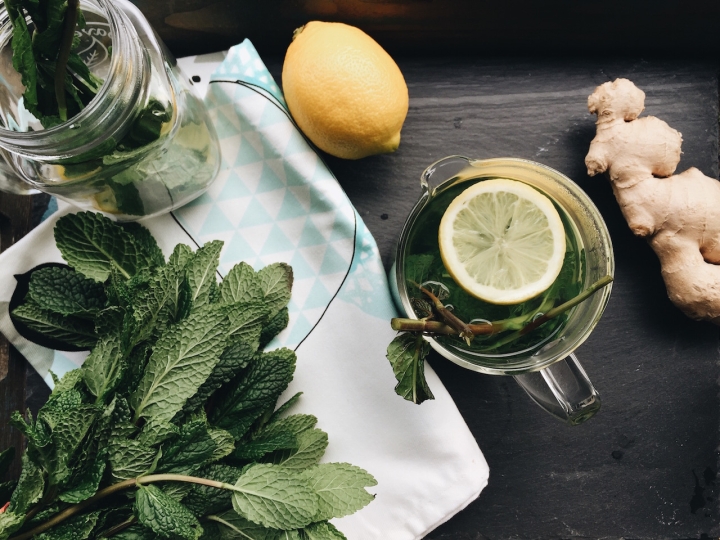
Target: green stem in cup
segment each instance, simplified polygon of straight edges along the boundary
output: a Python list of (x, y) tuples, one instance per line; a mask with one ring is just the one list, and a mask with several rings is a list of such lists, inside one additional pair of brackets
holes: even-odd
[[(546, 322), (569, 310), (585, 300), (612, 282), (613, 278), (609, 275), (603, 277), (591, 285), (574, 298), (558, 306), (551, 309), (533, 321), (528, 322), (528, 317), (526, 316), (492, 322), (488, 324), (465, 324), (443, 306), (444, 311), (459, 321), (458, 326), (450, 325), (447, 317), (445, 320), (447, 324), (438, 321), (401, 318), (393, 318), (390, 323), (394, 331), (413, 332), (420, 332), (431, 335), (461, 335), (461, 330), (470, 332), (473, 336), (478, 335), (486, 335), (511, 330), (517, 330), (497, 343), (497, 346), (508, 343), (534, 330)], [(441, 303), (436, 296), (420, 287), (421, 291), (430, 297), (437, 310), (437, 303)], [(440, 312), (444, 319), (444, 314)]]
[(416, 284), (420, 290), (424, 294), (430, 299), (435, 309), (448, 325), (455, 330), (460, 337), (464, 339), (469, 346), (475, 334), (473, 333), (468, 324), (461, 320), (442, 304), (441, 300), (429, 290), (420, 285)]
[(68, 0), (64, 23), (62, 39), (55, 69), (55, 92), (58, 105), (59, 116), (62, 121), (67, 121), (67, 106), (66, 99), (65, 82), (67, 74), (67, 66), (71, 50), (78, 17), (79, 0)]
[(570, 300), (556, 307), (551, 309), (547, 312), (523, 327), (495, 343), (495, 347), (499, 347), (515, 340), (525, 335), (534, 330), (546, 322), (569, 310), (582, 302), (606, 286), (610, 284), (613, 280), (612, 276), (607, 275), (597, 281), (578, 295)]

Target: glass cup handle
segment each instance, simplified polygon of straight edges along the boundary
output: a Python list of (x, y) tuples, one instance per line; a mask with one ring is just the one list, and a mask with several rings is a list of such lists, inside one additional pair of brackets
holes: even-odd
[(434, 184), (437, 185), (452, 177), (467, 167), (471, 164), (471, 159), (464, 156), (457, 155), (453, 155), (441, 159), (435, 162), (426, 168), (421, 175), (420, 181), (422, 189), (432, 195), (434, 188), (430, 186), (430, 181), (434, 176), (439, 175), (441, 179)]
[(577, 425), (592, 417), (600, 409), (601, 403), (599, 395), (589, 379), (585, 371), (574, 354), (569, 356), (540, 371), (514, 376), (515, 379), (536, 404), (557, 418), (571, 425)]

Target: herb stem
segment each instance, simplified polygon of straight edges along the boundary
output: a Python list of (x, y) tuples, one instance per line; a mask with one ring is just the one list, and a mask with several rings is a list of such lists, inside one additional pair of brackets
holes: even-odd
[(65, 16), (63, 33), (57, 60), (55, 72), (55, 92), (58, 105), (59, 116), (62, 121), (67, 121), (67, 108), (65, 86), (66, 72), (77, 22), (79, 7), (79, 0), (68, 0)]
[[(526, 320), (526, 316), (492, 322), (488, 324), (468, 324), (463, 326), (474, 335), (486, 335), (518, 328), (517, 331), (502, 340), (502, 345), (527, 334), (551, 319), (576, 306), (613, 281), (612, 276), (607, 275), (598, 280), (572, 299), (550, 310), (538, 318), (519, 328), (518, 325), (521, 321)], [(422, 319), (394, 318), (390, 320), (392, 329), (396, 331), (413, 332), (420, 332), (425, 334), (442, 335), (460, 335), (460, 328), (438, 321)], [(436, 297), (421, 287), (422, 291), (430, 297), (437, 309)]]
[(436, 310), (442, 317), (448, 325), (457, 330), (458, 334), (462, 338), (470, 345), (470, 341), (473, 339), (474, 335), (468, 324), (462, 321), (443, 305), (440, 299), (430, 291), (418, 284), (419, 289), (431, 300)]
[(610, 284), (613, 280), (612, 276), (606, 275), (591, 285), (574, 298), (556, 307), (551, 309), (546, 313), (519, 330), (519, 335), (525, 335), (547, 321), (569, 310), (585, 300), (601, 289)]
[(203, 485), (220, 489), (232, 490), (236, 489), (232, 485), (203, 478), (189, 476), (176, 474), (157, 474), (125, 480), (102, 489), (98, 491), (95, 495), (80, 503), (69, 507), (56, 515), (51, 519), (29, 531), (13, 537), (9, 540), (27, 540), (49, 529), (84, 510), (99, 501), (115, 493), (137, 486), (160, 482), (170, 481), (191, 483)]
[(101, 533), (97, 538), (109, 538), (115, 535), (136, 523), (137, 519), (134, 515), (128, 519), (114, 526)]
[[(443, 335), (457, 335), (458, 331), (454, 328), (441, 321), (427, 320), (423, 319), (393, 318), (391, 321), (391, 326), (393, 330), (398, 331), (420, 332)], [(501, 331), (498, 325), (501, 321), (496, 323), (486, 324), (472, 324), (466, 325), (474, 335), (485, 335)]]
[(205, 517), (206, 520), (213, 521), (219, 523), (237, 533), (243, 537), (250, 539), (251, 537), (248, 536), (239, 529), (227, 521), (215, 515), (210, 515)]

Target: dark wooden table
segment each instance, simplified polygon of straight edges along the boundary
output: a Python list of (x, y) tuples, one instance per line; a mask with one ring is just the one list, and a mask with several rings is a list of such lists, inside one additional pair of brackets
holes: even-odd
[[(490, 483), (479, 499), (427, 538), (459, 540), (593, 538), (676, 539), (717, 537), (720, 533), (717, 474), (720, 415), (718, 399), (718, 330), (712, 325), (687, 320), (668, 302), (655, 256), (646, 244), (629, 233), (605, 178), (588, 179), (582, 162), (594, 132), (594, 119), (586, 111), (586, 98), (596, 85), (621, 75), (633, 79), (647, 94), (647, 113), (658, 115), (684, 134), (684, 154), (679, 170), (695, 165), (710, 176), (718, 176), (718, 83), (716, 63), (689, 58), (673, 60), (621, 59), (416, 58), (398, 59), (411, 91), (410, 109), (397, 153), (350, 162), (327, 157), (329, 165), (376, 238), (386, 267), (390, 264), (395, 240), (406, 216), (419, 194), (419, 175), (432, 161), (453, 153), (479, 158), (506, 156), (533, 159), (557, 169), (576, 180), (590, 195), (607, 221), (615, 248), (617, 271), (611, 302), (600, 324), (578, 354), (603, 398), (603, 410), (587, 424), (572, 429), (559, 423), (531, 403), (512, 379), (472, 374), (436, 356), (430, 361), (451, 393), (490, 464)], [(35, 410), (47, 394), (43, 383), (17, 355), (0, 346), (0, 419), (0, 448), (15, 436), (5, 425), (10, 410), (27, 406)], [(32, 227), (32, 207), (19, 199), (0, 195), (0, 246), (4, 247)], [(270, 57), (267, 64), (279, 81), (280, 57)]]

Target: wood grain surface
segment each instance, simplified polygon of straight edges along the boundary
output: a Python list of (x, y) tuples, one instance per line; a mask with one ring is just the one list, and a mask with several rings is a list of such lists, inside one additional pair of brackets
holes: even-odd
[(506, 0), (493, 2), (474, 0), (134, 0), (168, 45), (181, 55), (225, 49), (245, 38), (250, 38), (263, 55), (283, 53), (290, 42), (293, 30), (312, 20), (343, 22), (362, 28), (391, 52), (438, 53), (529, 53), (573, 54), (583, 52), (628, 54), (632, 52), (672, 54), (687, 53), (717, 54), (720, 50), (717, 29), (720, 25), (720, 3), (713, 0), (606, 0), (599, 2), (568, 0)]
[[(25, 378), (28, 365), (24, 358), (14, 349), (4, 337), (0, 335), (0, 426), (4, 427), (0, 432), (0, 449), (15, 447), (17, 453), (23, 446), (23, 436), (16, 430), (10, 429), (8, 425), (11, 413), (16, 410), (25, 412)], [(28, 232), (32, 226), (31, 218), (32, 202), (29, 198), (2, 193), (0, 197), (0, 251), (4, 251)], [(21, 467), (20, 461), (16, 459), (7, 475), (16, 479), (19, 475)]]
[[(655, 255), (643, 240), (633, 237), (622, 217), (606, 177), (588, 178), (583, 160), (595, 132), (594, 117), (587, 113), (587, 97), (597, 85), (617, 77), (628, 77), (647, 93), (646, 113), (660, 117), (683, 134), (684, 152), (678, 171), (694, 166), (717, 179), (718, 125), (717, 65), (686, 61), (638, 61), (479, 59), (440, 58), (399, 60), (410, 90), (410, 109), (397, 153), (352, 162), (325, 158), (377, 240), (386, 268), (390, 265), (397, 236), (407, 214), (420, 194), (419, 175), (433, 161), (455, 153), (477, 158), (508, 156), (534, 160), (555, 168), (576, 181), (591, 196), (607, 223), (614, 246), (617, 268), (612, 297), (603, 318), (578, 355), (603, 398), (602, 411), (587, 423), (572, 429), (556, 421), (531, 402), (512, 379), (471, 373), (435, 355), (431, 360), (491, 465), (489, 485), (476, 502), (427, 537), (446, 540), (593, 538), (675, 539), (716, 537), (720, 534), (716, 475), (720, 417), (718, 398), (718, 327), (688, 320), (668, 301)], [(280, 59), (271, 66), (279, 79)]]

